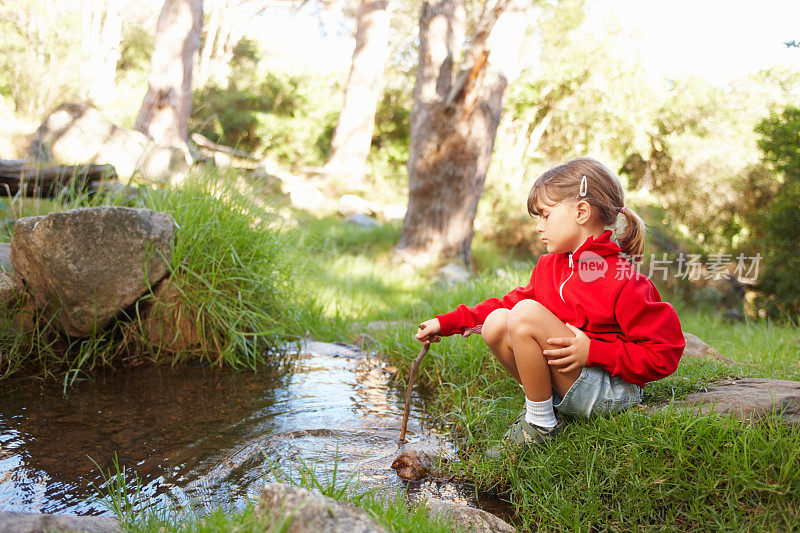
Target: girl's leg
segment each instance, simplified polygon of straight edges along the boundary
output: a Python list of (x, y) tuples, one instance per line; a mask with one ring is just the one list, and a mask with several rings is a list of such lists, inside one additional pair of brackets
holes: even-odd
[(567, 373), (559, 373), (557, 367), (551, 367), (542, 352), (543, 349), (556, 349), (562, 347), (549, 345), (545, 339), (553, 337), (571, 337), (575, 335), (551, 312), (536, 300), (523, 300), (515, 305), (508, 315), (507, 328), (511, 351), (518, 374), (526, 394), (527, 399), (536, 402), (545, 401), (551, 398), (553, 388), (562, 398), (581, 373), (580, 368)]
[(508, 331), (508, 317), (511, 312), (507, 309), (497, 309), (488, 315), (482, 327), (481, 336), (492, 352), (504, 368), (520, 383), (520, 377), (515, 360), (514, 354), (511, 349), (511, 344)]

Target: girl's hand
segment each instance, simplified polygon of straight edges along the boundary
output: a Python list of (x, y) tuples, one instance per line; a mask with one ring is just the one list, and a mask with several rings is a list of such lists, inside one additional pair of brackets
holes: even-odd
[(566, 326), (577, 336), (570, 338), (548, 338), (547, 343), (553, 345), (560, 345), (567, 346), (564, 348), (543, 350), (542, 354), (547, 357), (549, 365), (554, 365), (564, 367), (558, 369), (558, 373), (567, 373), (587, 365), (590, 342), (589, 338), (583, 331), (572, 325), (566, 322)]
[(439, 342), (441, 339), (441, 327), (437, 317), (420, 324), (415, 336), (423, 345), (427, 345), (433, 342)]

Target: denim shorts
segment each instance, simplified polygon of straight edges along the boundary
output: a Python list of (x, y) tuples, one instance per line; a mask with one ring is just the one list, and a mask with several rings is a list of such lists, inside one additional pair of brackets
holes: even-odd
[(638, 385), (627, 383), (620, 378), (611, 376), (605, 369), (597, 367), (584, 367), (577, 379), (566, 393), (563, 399), (553, 391), (553, 407), (566, 416), (588, 417), (594, 415), (607, 415), (620, 412), (641, 403), (644, 390)]

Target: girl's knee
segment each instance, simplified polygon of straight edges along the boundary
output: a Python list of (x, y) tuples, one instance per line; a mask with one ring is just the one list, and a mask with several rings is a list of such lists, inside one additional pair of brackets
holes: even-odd
[(508, 322), (509, 310), (505, 309), (497, 309), (490, 313), (485, 320), (481, 330), (481, 335), (487, 345), (492, 346), (497, 344), (502, 341), (507, 334), (508, 328)]
[(518, 302), (511, 310), (508, 316), (507, 325), (509, 332), (513, 332), (528, 331), (532, 328), (541, 323), (541, 319), (548, 310), (544, 305), (535, 300), (528, 299)]

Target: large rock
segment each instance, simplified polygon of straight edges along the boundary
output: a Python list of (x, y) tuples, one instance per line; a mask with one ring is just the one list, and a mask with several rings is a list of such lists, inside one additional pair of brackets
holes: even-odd
[(54, 159), (67, 164), (106, 163), (112, 164), (120, 177), (130, 177), (136, 174), (146, 180), (159, 182), (173, 180), (179, 181), (189, 172), (190, 158), (186, 147), (161, 147), (143, 133), (119, 127), (113, 124), (96, 109), (86, 104), (78, 103), (63, 103), (43, 120), (33, 139), (30, 150), (34, 157), (47, 161)]
[(61, 514), (47, 514), (4, 512), (0, 512), (0, 533), (62, 532), (114, 533), (121, 531), (120, 525), (116, 519), (108, 517), (80, 516)]
[(429, 515), (446, 519), (473, 533), (514, 533), (517, 531), (513, 526), (496, 516), (483, 510), (453, 503), (438, 501), (428, 501), (426, 505), (428, 509)]
[(146, 293), (149, 288), (167, 275), (172, 255), (174, 223), (166, 214), (143, 209), (105, 206), (79, 209), (42, 216), (18, 219), (14, 227), (11, 258), (15, 270), (24, 280), (38, 310), (61, 310), (57, 318), (62, 330), (70, 336), (86, 336), (110, 323), (120, 310), (129, 306)]
[[(701, 414), (717, 413), (725, 415), (733, 414), (746, 420), (753, 420), (770, 413), (780, 413), (784, 421), (791, 423), (800, 423), (800, 382), (795, 381), (753, 378), (745, 378), (711, 386), (701, 392), (690, 394), (682, 400), (675, 403), (674, 407), (692, 410)], [(670, 408), (670, 404), (658, 404), (649, 407), (650, 412)]]
[(450, 263), (440, 268), (435, 275), (441, 284), (448, 286), (466, 282), (470, 280), (471, 276), (470, 272), (460, 265), (455, 263)]
[(736, 362), (724, 356), (718, 351), (703, 341), (697, 336), (687, 332), (683, 332), (686, 344), (683, 356), (702, 359), (713, 359), (730, 364), (734, 364)]
[(265, 518), (270, 524), (278, 524), (285, 520), (289, 521), (288, 526), (282, 530), (288, 533), (385, 533), (384, 529), (370, 518), (364, 511), (349, 503), (336, 501), (317, 492), (313, 492), (302, 488), (275, 483), (268, 483), (263, 488), (256, 511), (256, 517)]

